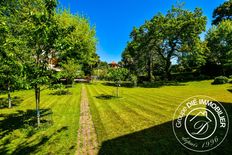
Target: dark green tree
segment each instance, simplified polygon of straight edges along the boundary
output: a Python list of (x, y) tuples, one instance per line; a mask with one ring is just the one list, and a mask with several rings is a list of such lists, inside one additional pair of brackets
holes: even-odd
[(183, 9), (179, 7), (174, 7), (165, 15), (160, 13), (152, 18), (150, 21), (146, 21), (139, 29), (134, 29), (131, 34), (132, 41), (128, 43), (126, 49), (123, 54), (123, 60), (125, 63), (125, 65), (130, 67), (135, 63), (137, 70), (146, 70), (148, 79), (152, 80), (151, 79), (155, 66), (161, 66), (164, 73), (165, 79), (171, 79), (171, 68), (173, 59), (179, 59), (179, 62), (181, 62), (184, 55), (189, 55), (194, 53), (203, 52), (202, 46), (203, 48), (199, 35), (205, 30), (206, 22), (206, 17), (202, 15), (202, 10), (197, 8), (193, 12)]
[(232, 0), (228, 0), (230, 1), (226, 1), (215, 9), (214, 9), (213, 13), (213, 17), (212, 24), (217, 25), (222, 21), (225, 20), (232, 20)]
[(12, 0), (12, 2), (6, 1), (4, 1), (4, 0), (0, 2), (0, 34), (1, 32), (0, 39), (0, 84), (3, 86), (7, 87), (8, 93), (8, 98), (9, 108), (11, 108), (11, 93), (10, 95), (11, 89), (12, 89), (21, 82), (22, 70), (22, 64), (20, 60), (21, 57), (22, 59), (23, 54), (21, 50), (25, 45), (24, 43), (18, 35), (19, 35), (19, 31), (20, 25), (18, 22), (18, 16), (17, 18), (18, 13), (16, 8), (20, 7), (21, 3), (21, 1), (20, 0), (17, 4), (16, 1)]
[(210, 51), (208, 54), (208, 59), (210, 62), (219, 66), (222, 68), (222, 73), (225, 74), (225, 68), (232, 66), (232, 21), (230, 20), (226, 20), (224, 21), (223, 21), (216, 26), (213, 26), (207, 33), (206, 37), (207, 45)]

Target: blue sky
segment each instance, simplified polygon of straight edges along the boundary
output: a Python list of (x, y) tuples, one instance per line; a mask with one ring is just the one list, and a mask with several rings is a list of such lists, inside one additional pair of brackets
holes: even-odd
[[(72, 14), (76, 14), (77, 13), (86, 16), (90, 21), (91, 25), (96, 26), (97, 37), (98, 39), (97, 52), (100, 57), (102, 61), (113, 62), (111, 61), (116, 61), (116, 62), (121, 60), (121, 54), (126, 46), (127, 42), (130, 40), (129, 35), (132, 30), (134, 26), (138, 27), (143, 24), (145, 20), (150, 20), (153, 16), (159, 12), (166, 14), (167, 10), (171, 9), (171, 6), (176, 4), (177, 0), (59, 0), (61, 6), (65, 8), (69, 8)], [(203, 9), (203, 13), (208, 19), (207, 28), (211, 28), (212, 13), (215, 8), (226, 0), (186, 0), (180, 2), (185, 2), (184, 8), (191, 10), (194, 10), (194, 8), (199, 7)]]

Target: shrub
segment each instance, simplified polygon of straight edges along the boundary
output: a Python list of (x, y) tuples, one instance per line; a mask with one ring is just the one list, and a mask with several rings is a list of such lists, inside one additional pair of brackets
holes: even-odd
[(49, 94), (52, 95), (68, 95), (72, 93), (67, 89), (66, 88), (63, 84), (55, 84), (51, 86), (50, 85), (50, 89), (54, 91), (53, 92)]
[(51, 95), (69, 95), (72, 93), (68, 90), (64, 89), (60, 89), (58, 90), (57, 90), (52, 93), (49, 94)]
[(227, 77), (223, 76), (218, 76), (220, 77), (216, 77), (213, 82), (212, 84), (224, 84), (229, 82), (229, 79)]
[(66, 87), (62, 84), (52, 84), (54, 85), (50, 85), (50, 89), (52, 90), (56, 89), (54, 90), (60, 89), (64, 89)]
[(136, 75), (131, 74), (129, 78), (132, 83), (134, 87), (138, 87), (137, 86), (138, 79)]

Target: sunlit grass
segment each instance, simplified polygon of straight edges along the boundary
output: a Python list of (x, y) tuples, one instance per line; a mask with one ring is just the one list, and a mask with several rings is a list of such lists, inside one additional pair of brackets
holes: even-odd
[[(125, 146), (129, 143), (138, 143), (138, 141), (150, 138), (151, 141), (147, 141), (147, 143), (153, 143), (152, 138), (156, 139), (158, 135), (154, 138), (152, 135), (140, 134), (145, 136), (138, 139), (133, 137), (134, 139), (126, 138), (120, 143), (124, 143), (124, 147), (112, 146), (117, 144), (117, 138), (128, 135), (168, 123), (170, 128), (166, 134), (168, 136), (173, 135), (171, 128), (171, 122), (175, 111), (179, 104), (188, 98), (197, 95), (205, 95), (215, 99), (221, 102), (231, 103), (232, 99), (232, 94), (227, 89), (231, 88), (232, 84), (218, 85), (211, 85), (211, 80), (208, 81), (192, 82), (183, 83), (179, 86), (165, 86), (157, 88), (126, 88), (124, 87), (120, 88), (120, 98), (115, 98), (113, 97), (104, 99), (98, 96), (112, 96), (116, 88), (111, 86), (107, 86), (100, 83), (95, 83), (87, 86), (88, 93), (91, 106), (91, 110), (99, 142), (101, 144), (108, 141), (111, 148), (104, 149), (103, 153), (114, 153), (113, 152), (121, 153), (126, 150), (125, 154), (138, 153), (129, 146)], [(165, 141), (168, 146), (168, 139), (162, 138), (158, 141)], [(160, 131), (157, 129), (153, 131)], [(142, 143), (137, 145), (143, 145)]]
[[(81, 85), (76, 85), (75, 88), (70, 88), (72, 95), (62, 95), (58, 96), (54, 95), (49, 95), (51, 92), (51, 90), (46, 89), (41, 92), (41, 102), (40, 106), (42, 118), (41, 119), (42, 123), (40, 129), (35, 125), (36, 121), (32, 119), (35, 115), (35, 97), (33, 90), (25, 91), (20, 91), (12, 93), (12, 97), (17, 96), (23, 101), (19, 105), (15, 106), (11, 109), (5, 108), (0, 110), (0, 127), (1, 125), (0, 134), (0, 154), (44, 154), (74, 154), (76, 148), (77, 138), (77, 132), (79, 124), (79, 117)], [(6, 95), (1, 95), (0, 98), (6, 98)]]

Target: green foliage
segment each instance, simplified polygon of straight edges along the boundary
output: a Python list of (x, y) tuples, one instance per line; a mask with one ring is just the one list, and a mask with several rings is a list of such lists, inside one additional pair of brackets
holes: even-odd
[(129, 79), (133, 84), (134, 87), (138, 86), (137, 85), (138, 79), (136, 75), (132, 74), (130, 74)]
[(61, 72), (62, 76), (66, 78), (72, 83), (74, 82), (74, 79), (80, 77), (84, 75), (82, 71), (81, 66), (73, 59), (68, 59), (66, 63), (62, 63), (62, 70)]
[(232, 66), (232, 25), (232, 21), (230, 20), (226, 20), (224, 21), (223, 21), (219, 24), (217, 26), (213, 26), (207, 33), (206, 37), (207, 45), (209, 49), (210, 52), (207, 54), (208, 58), (208, 62), (209, 61), (220, 66), (222, 66), (222, 68), (227, 68), (231, 66)]
[(85, 18), (81, 16), (77, 15), (73, 15), (71, 14), (66, 10), (65, 10), (55, 16), (58, 22), (57, 24), (62, 28), (61, 31), (62, 35), (59, 38), (56, 43), (57, 48), (61, 51), (58, 56), (60, 61), (67, 61), (67, 59), (73, 59), (78, 60), (78, 61), (84, 68), (85, 73), (92, 69), (93, 66), (99, 61), (99, 57), (96, 53), (96, 35), (95, 28), (90, 26), (89, 21)]
[(232, 20), (232, 0), (227, 0), (229, 1), (226, 1), (215, 9), (214, 8), (213, 15), (213, 19), (212, 24), (217, 25), (224, 20)]
[(128, 70), (125, 68), (112, 68), (108, 70), (108, 77), (110, 81), (113, 81), (117, 84), (126, 79), (126, 78), (128, 74)]
[(227, 77), (223, 76), (218, 76), (220, 77), (216, 77), (212, 83), (213, 84), (224, 84), (229, 82), (229, 79)]
[(51, 84), (49, 88), (52, 90), (60, 89), (64, 89), (66, 87), (62, 84), (53, 84), (52, 86)]
[(53, 92), (49, 94), (53, 95), (69, 95), (72, 93), (67, 89), (58, 89)]
[(199, 36), (205, 29), (206, 23), (206, 17), (202, 15), (202, 9), (197, 8), (192, 12), (178, 7), (174, 7), (168, 11), (166, 15), (161, 14), (161, 13), (153, 17), (150, 21), (146, 21), (144, 25), (139, 28), (134, 28), (131, 34), (132, 41), (128, 43), (126, 48), (122, 55), (124, 64), (126, 68), (138, 75), (146, 75), (151, 82), (154, 74), (162, 74), (169, 79), (171, 75), (171, 71), (172, 59), (177, 59), (179, 63), (186, 63), (185, 60), (191, 58), (192, 62), (196, 62), (193, 66), (198, 66), (204, 62), (204, 58), (203, 54), (205, 46), (202, 43)]
[(108, 71), (108, 67), (109, 67), (107, 62), (104, 62), (100, 61), (97, 65), (97, 67), (93, 69), (92, 74), (92, 75), (97, 77), (98, 79), (102, 80), (106, 80), (107, 78)]

